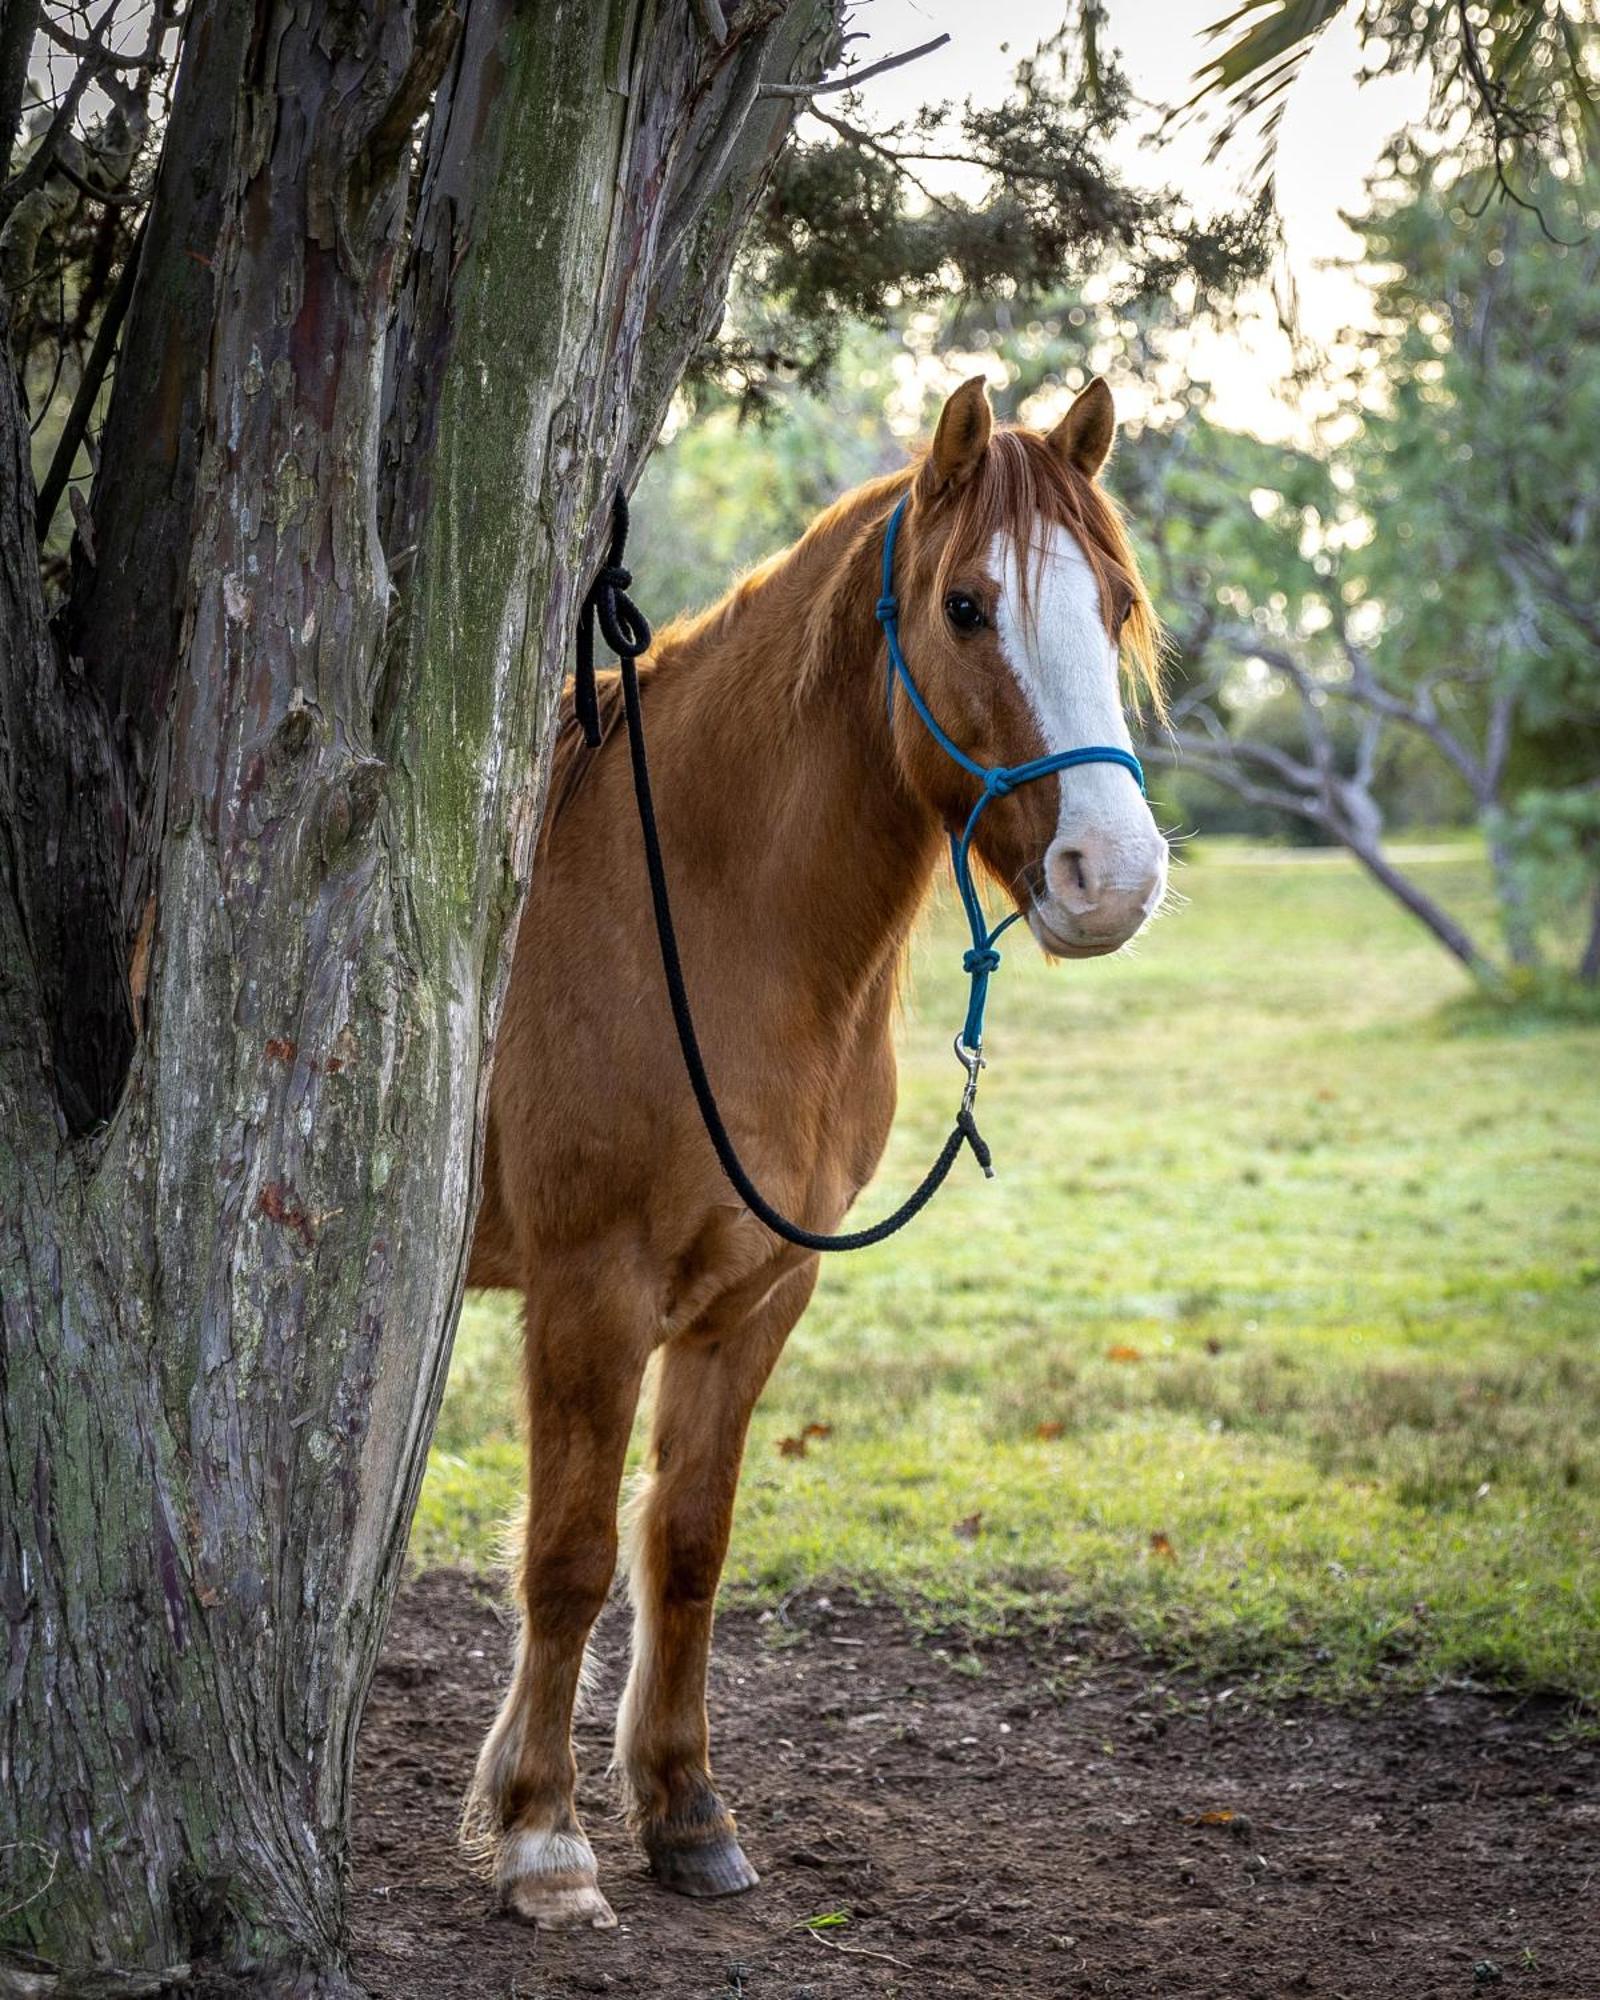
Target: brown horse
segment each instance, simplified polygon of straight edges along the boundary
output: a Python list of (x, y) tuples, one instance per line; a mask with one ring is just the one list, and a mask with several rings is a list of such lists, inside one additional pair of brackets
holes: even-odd
[[(982, 763), (1016, 763), (1086, 743), (1129, 745), (1118, 688), (1118, 646), (1154, 687), (1154, 624), (1118, 514), (1094, 482), (1114, 437), (1110, 392), (1093, 382), (1051, 434), (993, 427), (981, 379), (948, 400), (930, 450), (913, 467), (855, 490), (706, 614), (663, 631), (643, 669), (643, 697), (665, 855), (701, 1043), (734, 1141), (767, 1197), (809, 1229), (834, 1230), (880, 1161), (895, 1105), (894, 1001), (902, 950), (937, 869), (943, 829), (964, 824), (978, 785), (936, 745), (903, 698), (887, 707), (877, 573), (888, 514), (911, 494), (895, 561), (902, 644), (927, 704), (956, 743)], [(469, 1282), (523, 1291), (530, 1493), (520, 1569), (522, 1625), (513, 1681), (479, 1759), (467, 1828), (491, 1848), (503, 1903), (542, 1925), (612, 1924), (576, 1812), (570, 1726), (586, 1641), (615, 1573), (618, 1487), (646, 1363), (661, 1350), (648, 1481), (632, 1538), (633, 1656), (616, 1742), (636, 1830), (658, 1880), (693, 1896), (732, 1893), (756, 1882), (710, 1774), (704, 1690), (714, 1608), (750, 1411), (814, 1285), (819, 1258), (781, 1242), (733, 1196), (702, 1129), (676, 1046), (652, 923), (614, 682), (597, 751), (565, 724), (493, 1076), (484, 1194)], [(976, 849), (1050, 955), (1112, 952), (1136, 932), (1163, 896), (1168, 851), (1127, 771), (1098, 764), (1020, 788), (984, 814)]]

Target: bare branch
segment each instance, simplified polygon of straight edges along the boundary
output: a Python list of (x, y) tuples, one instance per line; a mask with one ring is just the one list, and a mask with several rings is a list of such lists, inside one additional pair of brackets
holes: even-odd
[(114, 352), (132, 294), (144, 237), (143, 223), (103, 314), (73, 401), (37, 499), (36, 539), (43, 546), (60, 497), (68, 482)]
[(122, 53), (97, 47), (92, 39), (73, 34), (45, 12), (39, 24), (47, 38), (59, 48), (75, 56), (95, 59), (103, 69), (139, 70), (160, 68), (159, 58), (151, 53), (142, 54)]
[(704, 32), (719, 46), (725, 43), (728, 37), (728, 25), (719, 0), (693, 0), (694, 11)]
[(1477, 801), (1482, 802), (1490, 788), (1482, 764), (1454, 732), (1441, 719), (1431, 694), (1438, 675), (1420, 682), (1415, 698), (1409, 701), (1384, 687), (1376, 678), (1368, 655), (1341, 635), (1341, 646), (1352, 673), (1349, 682), (1333, 684), (1329, 691), (1368, 712), (1390, 719), (1425, 736), (1457, 771)]
[(1509, 756), (1517, 705), (1516, 692), (1509, 687), (1498, 690), (1492, 702), (1486, 735), (1483, 775), (1485, 799), (1492, 799), (1498, 791)]
[(866, 80), (909, 64), (948, 44), (952, 38), (947, 32), (911, 49), (815, 84), (772, 84), (764, 87), (760, 94), (764, 97), (786, 97), (809, 99), (819, 95), (852, 90)]
[(1355, 781), (1362, 791), (1370, 795), (1376, 772), (1378, 754), (1383, 732), (1383, 717), (1369, 711), (1363, 715), (1358, 739)]
[[(1489, 985), (1499, 984), (1499, 973), (1464, 927), (1384, 854), (1375, 816), (1360, 814), (1360, 801), (1343, 782), (1331, 798), (1262, 782), (1240, 766), (1239, 753), (1244, 745), (1229, 741), (1218, 745), (1181, 732), (1165, 743), (1148, 744), (1142, 754), (1149, 763), (1175, 769), (1190, 769), (1225, 788), (1247, 803), (1286, 813), (1322, 828), (1338, 840), (1399, 904), (1426, 926), (1437, 940), (1476, 980)], [(1270, 746), (1254, 745), (1258, 753)]]
[[(854, 144), (884, 160), (932, 204), (950, 213), (955, 213), (952, 203), (935, 193), (921, 178), (911, 171), (906, 162), (911, 159), (923, 159), (931, 156), (905, 153), (892, 148), (866, 130), (837, 115), (811, 106), (811, 114)], [(965, 164), (983, 164), (973, 159)]]
[(1250, 777), (1224, 754), (1215, 754), (1207, 744), (1179, 732), (1166, 745), (1158, 741), (1140, 750), (1144, 762), (1177, 770), (1188, 769), (1217, 782), (1247, 802), (1328, 826), (1326, 815), (1315, 801), (1299, 792), (1278, 789)]
[(0, 224), (12, 214), (20, 201), (42, 186), (70, 129), (84, 91), (102, 73), (108, 52), (103, 46), (104, 37), (116, 13), (119, 0), (110, 0), (90, 34), (96, 51), (80, 63), (48, 127), (24, 167), (0, 193)]
[(64, 153), (53, 162), (51, 171), (66, 179), (81, 195), (104, 204), (114, 206), (138, 206), (147, 201), (148, 196), (136, 190), (118, 190), (98, 187), (73, 167)]

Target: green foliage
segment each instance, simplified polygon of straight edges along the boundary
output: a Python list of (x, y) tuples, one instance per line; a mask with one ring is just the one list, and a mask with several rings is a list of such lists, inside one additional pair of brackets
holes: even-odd
[(1362, 378), (1347, 385), (1348, 403), (1377, 400), (1344, 458), (1351, 485), (1377, 529), (1346, 581), (1386, 606), (1384, 651), (1392, 672), (1406, 682), (1468, 664), (1485, 669), (1490, 687), (1514, 687), (1522, 697), (1530, 768), (1594, 771), (1600, 756), (1600, 513), (1596, 505), (1592, 444), (1600, 419), (1600, 178), (1571, 188), (1552, 181), (1537, 188), (1546, 214), (1569, 240), (1552, 242), (1529, 214), (1511, 206), (1477, 220), (1429, 162), (1408, 156), (1396, 186), (1359, 225), (1368, 257), (1382, 274), (1376, 292), (1378, 327)]
[(1269, 165), (1290, 88), (1316, 41), (1336, 18), (1353, 13), (1371, 75), (1426, 67), (1432, 80), (1430, 125), (1441, 140), (1460, 146), (1460, 164), (1481, 183), (1481, 201), (1497, 192), (1521, 203), (1513, 176), (1536, 178), (1553, 162), (1577, 171), (1600, 151), (1600, 74), (1595, 57), (1596, 12), (1588, 0), (1405, 0), (1244, 0), (1209, 31), (1224, 44), (1202, 72), (1192, 104), (1222, 103), (1221, 145), (1241, 123), (1257, 123), (1265, 141), (1261, 166)]
[[(1367, 1688), (1469, 1673), (1505, 1683), (1600, 1695), (1600, 1380), (1593, 1340), (1600, 1295), (1591, 1195), (1600, 1163), (1592, 1113), (1600, 1025), (1446, 1011), (1462, 976), (1344, 857), (1202, 845), (1181, 877), (1189, 902), (1128, 955), (1052, 969), (1022, 944), (1009, 949), (997, 989), (984, 1120), (1000, 1177), (956, 1176), (926, 1224), (864, 1256), (833, 1260), (756, 1417), (736, 1524), (729, 1587), (758, 1601), (839, 1581), (897, 1596), (938, 1622), (1113, 1621), (1201, 1667), (1261, 1666), (1282, 1683)], [(521, 1485), (515, 1307), (489, 1296), (469, 1303), (412, 1548), (417, 1559), (489, 1561)], [(879, 1213), (915, 1170), (948, 1118), (957, 926), (948, 908), (916, 945), (897, 1138), (862, 1213)], [(1416, 861), (1432, 891), (1480, 913), (1491, 898), (1479, 850), (1460, 842)], [(812, 1422), (833, 1427), (797, 1457), (778, 1448)]]
[[(765, 406), (778, 378), (814, 387), (831, 371), (850, 321), (885, 327), (909, 309), (950, 299), (1021, 301), (1049, 297), (1093, 270), (1115, 273), (1116, 295), (1122, 302), (1166, 297), (1182, 279), (1192, 279), (1202, 300), (1225, 295), (1263, 268), (1272, 238), (1264, 202), (1210, 220), (1196, 217), (1172, 191), (1134, 187), (1109, 165), (1106, 142), (1129, 120), (1128, 84), (1098, 36), (1094, 9), (1089, 38), (1065, 30), (1018, 67), (1008, 99), (996, 106), (934, 104), (900, 125), (874, 131), (816, 101), (811, 112), (829, 136), (796, 138), (783, 153), (743, 248), (730, 331), (706, 357), (700, 379), (735, 386), (748, 406)], [(970, 195), (924, 178), (929, 169), (963, 168), (979, 185)]]
[(904, 448), (885, 419), (893, 408), (913, 427), (923, 404), (919, 386), (907, 377), (910, 358), (898, 342), (858, 327), (847, 328), (827, 397), (795, 397), (785, 402), (782, 422), (754, 427), (731, 402), (703, 410), (651, 457), (633, 502), (637, 530), (631, 555), (639, 600), (659, 622), (685, 609), (700, 608), (722, 593), (731, 577), (796, 539), (839, 494), (904, 462)]
[[(1375, 283), (1376, 325), (1348, 370), (1324, 363), (1316, 389), (1329, 410), (1325, 450), (1291, 449), (1221, 432), (1193, 402), (1173, 422), (1135, 437), (1119, 459), (1116, 481), (1141, 532), (1174, 637), (1177, 698), (1218, 682), (1213, 708), (1235, 744), (1278, 745), (1312, 768), (1327, 754), (1345, 779), (1369, 762), (1361, 780), (1390, 819), (1409, 824), (1477, 816), (1493, 841), (1508, 949), (1520, 964), (1538, 961), (1534, 905), (1557, 915), (1574, 959), (1600, 878), (1600, 842), (1591, 833), (1600, 750), (1600, 530), (1590, 444), (1600, 421), (1600, 182), (1536, 184), (1545, 219), (1560, 226), (1559, 242), (1516, 204), (1476, 218), (1460, 182), (1402, 148), (1359, 229)], [(1184, 802), (1218, 824), (1212, 795), (1191, 782)], [(1314, 740), (1318, 705), (1328, 742)]]

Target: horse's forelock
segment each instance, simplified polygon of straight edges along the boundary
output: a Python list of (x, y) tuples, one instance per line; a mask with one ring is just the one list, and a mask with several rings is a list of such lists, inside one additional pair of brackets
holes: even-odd
[(980, 469), (954, 499), (946, 538), (935, 571), (935, 590), (941, 598), (963, 568), (982, 558), (998, 532), (1010, 536), (1026, 557), (1017, 564), (1024, 610), (1044, 556), (1043, 538), (1036, 532), (1040, 521), (1062, 524), (1074, 535), (1094, 573), (1108, 621), (1120, 598), (1131, 593), (1130, 607), (1122, 627), (1121, 655), (1137, 695), (1147, 698), (1159, 714), (1163, 708), (1160, 627), (1119, 509), (1097, 484), (1066, 463), (1042, 436), (1024, 428), (1006, 427), (994, 431)]

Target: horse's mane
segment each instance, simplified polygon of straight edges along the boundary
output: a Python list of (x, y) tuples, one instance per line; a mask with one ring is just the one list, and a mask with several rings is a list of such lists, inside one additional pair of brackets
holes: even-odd
[[(1162, 714), (1162, 631), (1119, 507), (1098, 483), (1069, 464), (1043, 434), (1020, 426), (1000, 426), (992, 432), (980, 469), (956, 497), (935, 579), (934, 590), (942, 597), (959, 568), (986, 554), (995, 532), (1005, 532), (1026, 548), (1038, 517), (1065, 525), (1082, 547), (1100, 588), (1103, 611), (1113, 628), (1121, 613), (1121, 654), (1135, 701), (1146, 700)], [(906, 467), (852, 489), (818, 515), (795, 545), (755, 565), (706, 611), (672, 622), (661, 636), (675, 643), (700, 638), (737, 614), (798, 552), (835, 539), (839, 544), (841, 566), (853, 554), (863, 532), (879, 533), (882, 518), (907, 489), (925, 477), (929, 454), (925, 448)], [(1024, 562), (1020, 581), (1026, 598), (1038, 567)]]
[[(1108, 624), (1125, 611), (1121, 624), (1121, 654), (1136, 701), (1142, 696), (1161, 714), (1161, 630), (1119, 508), (1097, 483), (1069, 465), (1043, 435), (1019, 426), (1001, 426), (993, 432), (979, 471), (957, 494), (934, 578), (936, 595), (943, 596), (959, 569), (985, 554), (997, 532), (1009, 534), (1026, 549), (1038, 518), (1062, 524), (1073, 534), (1095, 574)], [(797, 544), (755, 565), (706, 611), (674, 619), (658, 632), (652, 654), (639, 664), (646, 681), (660, 653), (703, 638), (737, 614), (801, 550), (838, 537), (844, 562), (865, 529), (926, 473), (926, 451), (905, 468), (851, 490), (816, 517)], [(545, 816), (546, 828), (554, 823), (581, 785), (593, 758), (574, 714), (570, 679), (564, 691)], [(621, 683), (615, 672), (598, 676), (602, 744), (622, 723)], [(1025, 601), (1038, 564), (1019, 565)], [(818, 610), (826, 609), (826, 594), (819, 594)]]

